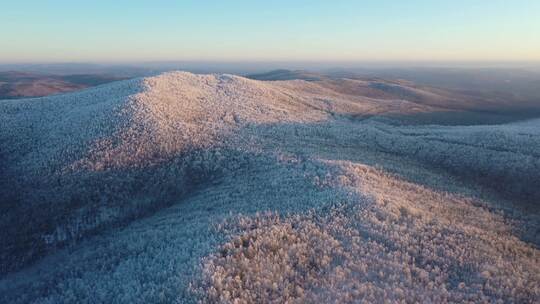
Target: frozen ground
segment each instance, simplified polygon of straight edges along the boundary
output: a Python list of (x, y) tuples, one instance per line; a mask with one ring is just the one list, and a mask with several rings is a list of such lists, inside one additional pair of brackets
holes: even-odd
[(0, 101), (0, 193), (2, 216), (0, 220), (1, 253), (0, 303), (187, 303), (200, 301), (209, 303), (360, 302), (475, 302), (534, 303), (540, 301), (539, 221), (540, 177), (540, 120), (490, 126), (402, 125), (395, 115), (428, 114), (439, 109), (402, 100), (380, 99), (344, 94), (313, 82), (297, 81), (262, 82), (229, 75), (197, 75), (175, 72), (154, 77), (118, 82), (74, 93), (31, 100)]

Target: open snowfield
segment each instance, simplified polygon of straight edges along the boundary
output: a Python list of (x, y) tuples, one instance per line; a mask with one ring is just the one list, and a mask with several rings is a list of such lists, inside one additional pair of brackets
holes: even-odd
[(387, 303), (540, 303), (540, 119), (493, 125), (450, 126), (403, 123), (401, 119), (443, 112), (437, 105), (348, 93), (329, 85), (297, 80), (263, 82), (230, 75), (199, 75), (175, 71), (152, 77), (120, 81), (73, 93), (34, 99), (0, 100), (0, 303)]

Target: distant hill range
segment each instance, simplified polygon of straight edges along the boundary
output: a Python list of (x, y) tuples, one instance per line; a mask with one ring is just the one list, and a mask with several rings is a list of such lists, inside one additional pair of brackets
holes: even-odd
[(390, 69), (368, 70), (341, 70), (337, 69), (324, 71), (318, 73), (304, 70), (295, 70), (279, 69), (264, 73), (247, 75), (246, 77), (254, 80), (273, 81), (302, 80), (316, 83), (324, 87), (342, 94), (387, 100), (406, 100), (419, 105), (436, 107), (442, 110), (467, 111), (467, 115), (460, 112), (459, 123), (467, 123), (469, 113), (474, 113), (474, 121), (479, 118), (485, 122), (498, 120), (498, 116), (511, 114), (519, 116), (523, 119), (529, 116), (534, 117), (540, 115), (540, 74), (524, 70), (494, 69), (474, 69), (466, 70), (444, 69), (426, 69)]
[(70, 92), (118, 80), (125, 79), (124, 77), (96, 74), (55, 75), (13, 71), (8, 71), (4, 72), (0, 72), (0, 99), (11, 99), (31, 97), (38, 97), (61, 93)]
[(280, 69), (264, 73), (247, 75), (246, 77), (257, 80), (292, 80), (297, 79), (301, 80), (314, 81), (333, 79), (353, 79), (364, 80), (368, 79), (405, 80), (420, 85), (454, 90), (477, 95), (489, 94), (491, 98), (495, 94), (509, 98), (514, 98), (540, 101), (540, 75), (539, 71), (514, 68), (408, 68), (352, 69), (332, 69), (316, 72), (301, 70), (294, 70)]
[(297, 70), (277, 69), (269, 72), (254, 74), (250, 74), (245, 77), (256, 80), (270, 81), (275, 80), (292, 80), (299, 79), (297, 80), (316, 81), (325, 79), (329, 78), (323, 74), (301, 70)]

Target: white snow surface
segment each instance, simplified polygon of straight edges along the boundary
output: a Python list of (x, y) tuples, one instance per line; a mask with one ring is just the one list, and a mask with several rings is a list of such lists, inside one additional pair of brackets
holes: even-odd
[(0, 293), (1, 303), (258, 303), (463, 303), (540, 303), (539, 213), (535, 203), (540, 197), (540, 120), (488, 126), (403, 126), (390, 121), (386, 114), (411, 114), (433, 110), (404, 100), (383, 100), (341, 94), (310, 81), (261, 82), (231, 75), (197, 75), (180, 71), (151, 77), (117, 82), (74, 93), (34, 99), (0, 101), (0, 186), (2, 238)]

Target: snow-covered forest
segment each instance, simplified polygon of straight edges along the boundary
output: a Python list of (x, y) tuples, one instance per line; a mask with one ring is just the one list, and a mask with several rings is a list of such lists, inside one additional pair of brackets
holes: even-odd
[(313, 80), (259, 81), (232, 75), (199, 75), (174, 71), (156, 76), (119, 81), (78, 92), (32, 99), (0, 100), (0, 303), (236, 303), (416, 303), (476, 302), (495, 303), (540, 303), (540, 119), (492, 125), (448, 126), (404, 123), (399, 119), (438, 112), (455, 115), (460, 113), (406, 100), (349, 94)]

